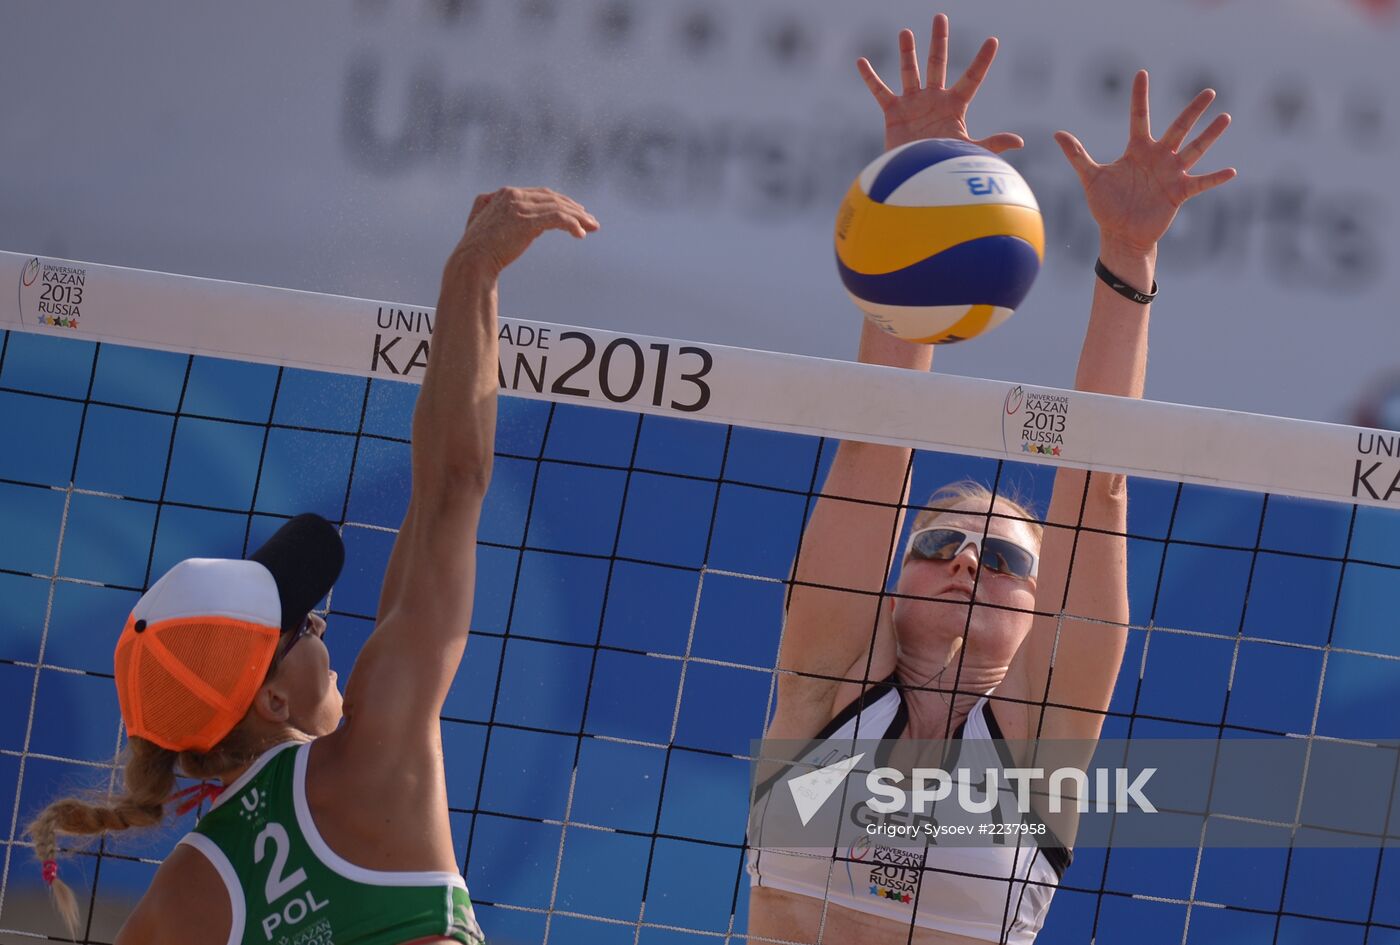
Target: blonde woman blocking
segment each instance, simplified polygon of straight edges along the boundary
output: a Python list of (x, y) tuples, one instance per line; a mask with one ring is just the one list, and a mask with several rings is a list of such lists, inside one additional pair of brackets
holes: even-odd
[[(858, 734), (861, 739), (957, 739), (966, 753), (1005, 740), (1097, 739), (1124, 652), (1128, 612), (1125, 530), (1127, 493), (1125, 477), (1060, 469), (1044, 525), (1020, 504), (970, 483), (955, 484), (936, 493), (915, 520), (910, 539), (891, 561), (891, 535), (899, 535), (910, 451), (847, 441), (840, 446), (801, 543), (781, 646), (777, 706), (766, 737), (811, 741), (813, 758)], [(1034, 942), (1071, 855), (1053, 834), (1043, 841), (982, 848), (921, 847), (914, 861), (873, 845), (832, 860), (762, 848), (751, 849), (750, 941), (939, 945)], [(1187, 136), (1215, 97), (1203, 90), (1156, 139), (1149, 125), (1148, 75), (1142, 71), (1133, 79), (1126, 151), (1102, 165), (1067, 131), (1055, 136), (1083, 187), (1089, 208), (1100, 229), (1100, 269), (1075, 381), (1076, 389), (1135, 398), (1143, 394), (1157, 246), (1183, 202), (1234, 177), (1231, 168), (1197, 176), (1190, 171), (1230, 123), (1222, 114), (1187, 144)], [(863, 58), (858, 69), (884, 115), (886, 149), (924, 138), (970, 139), (966, 113), (997, 52), (997, 40), (988, 38), (961, 79), (947, 85), (948, 20), (938, 15), (923, 77), (912, 31), (899, 36), (901, 92), (892, 92)], [(930, 369), (933, 348), (896, 340), (866, 323), (860, 344), (861, 361), (916, 370)], [(976, 142), (998, 153), (1023, 146), (1019, 136), (1003, 132)], [(882, 594), (895, 564), (900, 570), (893, 595)], [(1007, 767), (1026, 759), (1001, 758)]]

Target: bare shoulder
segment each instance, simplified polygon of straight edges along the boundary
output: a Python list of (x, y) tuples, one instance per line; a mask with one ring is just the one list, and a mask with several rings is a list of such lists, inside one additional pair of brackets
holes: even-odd
[(346, 785), (364, 792), (375, 792), (440, 773), (442, 768), (441, 722), (436, 716), (429, 721), (413, 720), (390, 731), (371, 709), (348, 716), (336, 732), (315, 740), (308, 759), (308, 790), (314, 782), (343, 786), (335, 790), (338, 795)]
[(442, 756), (440, 731), (434, 725), (431, 731), (411, 727), (395, 742), (365, 738), (366, 731), (354, 732), (358, 720), (351, 720), (335, 733), (315, 740), (308, 753), (305, 793), (315, 827), (333, 852), (356, 866), (380, 870), (455, 871), (457, 867), (447, 806), (445, 764)]
[(116, 938), (114, 945), (171, 945), (193, 941), (217, 943), (227, 942), (233, 918), (233, 907), (222, 879), (208, 858), (190, 845), (181, 844), (176, 846), (158, 870), (145, 896), (141, 899)]
[(1031, 723), (1031, 694), (1025, 678), (1024, 666), (1017, 666), (1013, 663), (1012, 670), (988, 698), (988, 708), (1003, 738), (1013, 744), (1013, 749), (1019, 753), (1030, 751), (1027, 742), (1035, 737)]
[(789, 691), (789, 698), (785, 701), (780, 687), (778, 707), (765, 737), (777, 739), (794, 739), (813, 738), (860, 699), (865, 693), (878, 686), (894, 672), (893, 655), (877, 652), (874, 656), (863, 653), (846, 670), (839, 679), (821, 691), (820, 698), (803, 699), (804, 690)]

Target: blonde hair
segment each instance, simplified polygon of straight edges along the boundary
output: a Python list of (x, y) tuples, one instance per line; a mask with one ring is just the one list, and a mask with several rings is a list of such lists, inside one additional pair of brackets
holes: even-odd
[[(1038, 545), (1043, 539), (1043, 525), (1040, 519), (1017, 492), (994, 492), (982, 483), (967, 478), (944, 486), (935, 491), (914, 519), (912, 530), (916, 531), (926, 526), (940, 516), (956, 512), (964, 512), (957, 506), (974, 503), (987, 506), (987, 511), (1004, 520), (1023, 521), (1031, 532)], [(997, 502), (1010, 508), (1012, 515), (994, 511)]]
[(213, 779), (252, 762), (258, 755), (258, 747), (241, 725), (209, 752), (174, 752), (139, 737), (130, 737), (124, 754), (123, 793), (105, 798), (70, 796), (55, 801), (43, 809), (27, 827), (38, 858), (45, 864), (44, 874), (54, 896), (55, 904), (75, 941), (79, 919), (78, 903), (72, 889), (57, 876), (58, 835), (90, 835), (158, 826), (163, 822), (176, 785), (177, 774), (199, 779)]

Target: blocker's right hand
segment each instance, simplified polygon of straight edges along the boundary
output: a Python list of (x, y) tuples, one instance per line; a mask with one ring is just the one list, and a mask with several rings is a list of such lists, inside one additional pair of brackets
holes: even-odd
[(928, 138), (951, 138), (972, 142), (996, 153), (1024, 147), (1023, 138), (1011, 133), (1000, 133), (974, 141), (969, 135), (966, 123), (967, 111), (997, 54), (998, 42), (995, 37), (986, 39), (963, 76), (950, 88), (945, 88), (947, 75), (949, 27), (948, 17), (940, 13), (935, 16), (927, 66), (927, 86), (921, 80), (913, 31), (905, 29), (899, 35), (901, 94), (895, 95), (878, 75), (869, 61), (863, 57), (856, 62), (862, 78), (884, 113), (886, 150), (917, 140)]
[(498, 274), (522, 255), (535, 239), (547, 230), (562, 230), (578, 238), (599, 229), (599, 222), (573, 199), (546, 188), (506, 188), (477, 197), (468, 218), (466, 229), (454, 254), (487, 266), (491, 272)]
[(1185, 139), (1216, 98), (1214, 90), (1204, 89), (1187, 105), (1158, 140), (1151, 135), (1149, 105), (1149, 78), (1146, 70), (1140, 70), (1133, 79), (1129, 138), (1124, 152), (1114, 163), (1098, 164), (1077, 137), (1064, 130), (1054, 136), (1081, 181), (1091, 213), (1100, 226), (1102, 242), (1140, 254), (1150, 252), (1167, 231), (1181, 206), (1187, 201), (1236, 177), (1234, 167), (1199, 175), (1189, 173), (1231, 124), (1229, 114), (1219, 114), (1188, 144)]

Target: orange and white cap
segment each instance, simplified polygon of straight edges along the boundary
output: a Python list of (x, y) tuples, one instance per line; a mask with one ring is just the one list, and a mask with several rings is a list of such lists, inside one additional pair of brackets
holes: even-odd
[(115, 677), (122, 714), (128, 733), (175, 751), (209, 751), (243, 719), (267, 675), (282, 634), (297, 629), (313, 606), (328, 593), (344, 563), (344, 547), (334, 526), (319, 516), (305, 513), (290, 520), (247, 560), (196, 558), (180, 561), (147, 590), (130, 613), (114, 653)]

